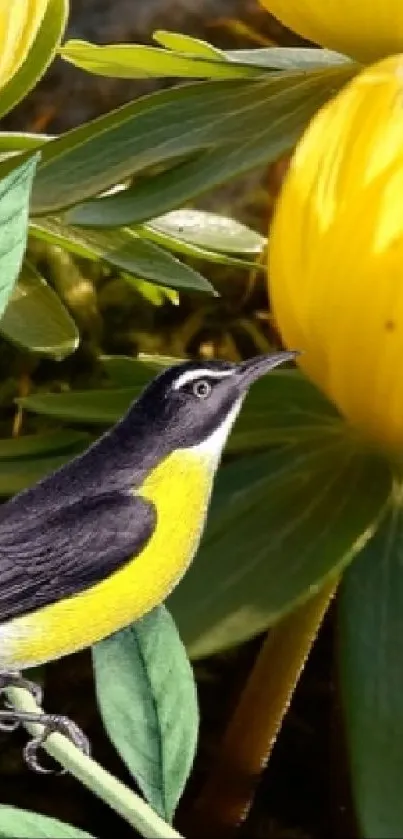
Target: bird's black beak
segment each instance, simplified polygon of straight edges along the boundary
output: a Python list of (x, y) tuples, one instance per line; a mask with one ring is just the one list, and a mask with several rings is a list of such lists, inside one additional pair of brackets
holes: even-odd
[(239, 382), (242, 390), (246, 389), (258, 379), (278, 366), (288, 361), (295, 359), (300, 353), (299, 351), (284, 351), (273, 354), (257, 356), (243, 362), (238, 365), (238, 371)]

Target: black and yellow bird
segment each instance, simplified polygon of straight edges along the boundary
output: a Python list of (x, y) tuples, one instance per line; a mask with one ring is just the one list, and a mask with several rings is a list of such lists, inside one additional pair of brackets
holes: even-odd
[[(84, 453), (0, 507), (0, 690), (12, 685), (30, 685), (19, 672), (90, 646), (140, 618), (167, 597), (187, 569), (199, 545), (207, 513), (214, 478), (223, 448), (250, 385), (265, 373), (296, 356), (297, 352), (280, 352), (236, 364), (222, 361), (188, 362), (167, 369), (152, 381), (124, 417)], [(86, 748), (86, 737), (63, 717), (42, 714), (35, 719), (45, 724), (44, 737), (55, 729), (68, 733), (79, 746)], [(13, 709), (0, 711), (4, 727), (10, 721), (30, 720), (32, 716)], [(35, 752), (38, 740), (29, 742), (25, 755), (32, 768), (40, 769)]]

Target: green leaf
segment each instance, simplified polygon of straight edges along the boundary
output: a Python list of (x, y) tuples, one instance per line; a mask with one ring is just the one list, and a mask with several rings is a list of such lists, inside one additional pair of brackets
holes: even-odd
[(261, 72), (248, 63), (232, 62), (218, 54), (207, 56), (205, 52), (197, 55), (191, 52), (185, 53), (173, 50), (133, 44), (117, 44), (100, 46), (81, 40), (72, 40), (66, 42), (60, 50), (61, 57), (75, 66), (94, 74), (115, 78), (137, 78), (162, 77), (226, 79), (256, 77)]
[(134, 358), (122, 355), (117, 355), (113, 356), (103, 355), (100, 359), (108, 376), (114, 384), (120, 387), (134, 387), (132, 386), (144, 387), (150, 380), (152, 376), (169, 366), (180, 363), (181, 359), (171, 357), (159, 356), (141, 356)]
[(117, 421), (128, 408), (132, 400), (138, 397), (141, 388), (134, 386), (130, 388), (113, 388), (102, 390), (93, 390), (59, 393), (37, 393), (15, 400), (27, 410), (64, 420), (68, 420), (81, 423), (109, 425)]
[(213, 287), (199, 272), (181, 262), (170, 253), (132, 231), (125, 229), (92, 230), (63, 224), (57, 219), (45, 218), (38, 222), (33, 222), (30, 226), (31, 235), (62, 246), (71, 252), (86, 258), (101, 259), (112, 265), (155, 283), (175, 289), (191, 289), (215, 294)]
[(356, 444), (341, 424), (338, 434), (325, 429), (313, 439), (285, 446), (265, 455), (245, 458), (223, 468), (219, 475), (213, 506), (206, 532), (196, 560), (167, 602), (191, 656), (200, 657), (236, 645), (272, 625), (298, 605), (307, 600), (328, 580), (338, 575), (372, 535), (381, 509), (390, 490), (390, 478), (387, 465), (373, 455), (355, 448)]
[[(274, 74), (264, 79), (227, 82), (217, 81), (185, 85), (151, 94), (71, 131), (44, 145), (32, 196), (32, 213), (44, 215), (85, 200), (154, 165), (192, 155), (207, 148), (216, 149), (225, 144), (233, 151), (247, 141), (254, 143), (266, 125), (265, 140), (267, 159), (270, 158), (274, 134), (284, 147), (284, 135), (294, 142), (296, 130), (300, 133), (308, 120), (322, 103), (353, 74), (350, 65), (310, 73)], [(116, 195), (102, 201), (116, 199)], [(162, 209), (153, 215), (161, 215)]]
[(48, 455), (65, 451), (72, 451), (74, 453), (84, 447), (92, 441), (90, 437), (87, 433), (70, 430), (56, 431), (50, 430), (44, 433), (29, 435), (24, 435), (16, 438), (0, 439), (0, 453), (1, 469), (8, 468), (4, 461), (34, 458), (43, 455)]
[(71, 825), (35, 812), (4, 805), (0, 805), (0, 838), (9, 839), (12, 837), (18, 837), (18, 839), (92, 839), (90, 834)]
[(4, 313), (0, 321), (0, 333), (18, 345), (32, 352), (52, 357), (61, 360), (71, 353), (77, 348), (79, 341), (79, 333), (72, 318), (56, 293), (29, 263), (25, 262), (16, 285), (12, 293)]
[[(324, 430), (331, 436), (340, 434), (340, 421), (336, 412), (318, 390), (296, 371), (279, 371), (272, 373), (254, 385), (249, 394), (227, 445), (227, 451), (237, 453), (263, 449), (269, 445), (283, 443), (294, 443), (303, 439), (311, 441), (322, 434)], [(104, 361), (106, 371), (117, 386), (109, 389), (78, 392), (56, 393), (37, 393), (17, 400), (25, 409), (72, 422), (110, 424), (118, 420), (152, 377), (166, 366), (179, 363), (180, 359), (150, 356), (133, 359), (125, 357), (112, 357)]]
[(58, 468), (78, 454), (92, 441), (89, 435), (70, 431), (66, 432), (49, 432), (45, 434), (31, 435), (15, 439), (0, 440), (0, 496), (9, 497), (34, 484), (40, 479)]
[(310, 70), (349, 64), (356, 64), (349, 57), (331, 50), (314, 48), (298, 47), (271, 47), (265, 48), (246, 49), (225, 51), (225, 55), (230, 59), (238, 62), (251, 64), (258, 67), (273, 70), (290, 71), (302, 69)]
[(215, 213), (191, 209), (180, 209), (154, 219), (149, 224), (150, 228), (178, 238), (202, 248), (230, 253), (253, 255), (257, 255), (261, 253), (266, 241), (265, 237), (243, 224), (233, 219)]
[(216, 251), (209, 250), (187, 242), (171, 234), (161, 232), (150, 224), (144, 224), (136, 228), (143, 238), (149, 239), (159, 245), (171, 251), (193, 259), (198, 259), (209, 262), (226, 265), (233, 265), (245, 270), (248, 270), (261, 267), (253, 261), (235, 257)]
[(196, 750), (198, 726), (197, 696), (191, 667), (171, 616), (164, 606), (159, 606), (135, 624), (96, 645), (93, 650), (97, 697), (105, 727), (112, 741), (151, 805), (164, 819), (171, 821), (191, 768)]
[(0, 163), (0, 228), (0, 316), (2, 315), (12, 292), (20, 270), (26, 243), (29, 201), (32, 182), (39, 154), (34, 154), (20, 164), (20, 157)]
[(0, 132), (0, 152), (16, 152), (30, 150), (34, 150), (40, 148), (44, 143), (54, 139), (51, 135), (47, 135), (30, 132)]
[(198, 55), (206, 58), (226, 60), (226, 53), (207, 42), (184, 34), (163, 30), (158, 30), (153, 33), (152, 39), (166, 48), (180, 52), (186, 52), (192, 55)]
[(68, 0), (49, 0), (41, 26), (33, 43), (29, 54), (19, 70), (2, 90), (0, 100), (0, 117), (4, 115), (18, 104), (36, 84), (45, 72), (55, 55), (65, 28), (68, 12)]
[(403, 835), (403, 810), (402, 787), (403, 765), (403, 575), (403, 529), (402, 486), (396, 486), (386, 514), (377, 532), (346, 574), (340, 594), (339, 629), (339, 652), (341, 687), (345, 715), (347, 744), (350, 756), (350, 767), (353, 796), (360, 829), (360, 835), (369, 839), (380, 839), (386, 836), (397, 839)]
[[(218, 125), (218, 117), (213, 133), (209, 135), (208, 128), (215, 114), (215, 107), (205, 117), (204, 124), (206, 140), (205, 149), (195, 143), (192, 151), (188, 145), (188, 159), (180, 162), (159, 174), (145, 176), (131, 187), (118, 193), (90, 201), (74, 208), (68, 215), (70, 222), (97, 226), (133, 224), (154, 218), (186, 203), (201, 194), (235, 177), (275, 160), (292, 149), (312, 117), (327, 100), (355, 74), (351, 64), (330, 70), (292, 75), (284, 74), (259, 82), (231, 83), (227, 89), (227, 103), (221, 103), (222, 115)], [(264, 96), (255, 108), (250, 98), (248, 116), (240, 98), (235, 110), (230, 92), (238, 89), (246, 84), (251, 98), (259, 86), (271, 86), (271, 96), (267, 87)], [(213, 83), (198, 84), (202, 91)], [(231, 128), (231, 136), (225, 137), (227, 127)], [(174, 110), (166, 119), (175, 120)], [(223, 83), (215, 83), (215, 87), (221, 89)], [(180, 148), (185, 153), (184, 142)]]

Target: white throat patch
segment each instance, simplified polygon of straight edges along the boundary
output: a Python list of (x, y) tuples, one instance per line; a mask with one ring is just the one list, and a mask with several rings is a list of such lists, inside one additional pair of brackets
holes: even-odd
[(206, 457), (214, 469), (217, 466), (223, 449), (225, 445), (233, 425), (238, 415), (245, 397), (241, 396), (235, 403), (233, 407), (224, 420), (214, 431), (210, 436), (206, 438), (203, 442), (188, 448), (187, 450), (198, 455)]

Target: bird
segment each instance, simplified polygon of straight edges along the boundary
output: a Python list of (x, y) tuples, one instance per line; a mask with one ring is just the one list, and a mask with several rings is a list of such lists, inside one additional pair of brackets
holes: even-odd
[[(23, 670), (41, 665), (90, 646), (135, 622), (164, 601), (180, 580), (196, 554), (204, 528), (214, 480), (224, 446), (250, 386), (263, 375), (297, 356), (299, 352), (288, 350), (254, 357), (238, 363), (223, 360), (187, 361), (169, 367), (152, 380), (122, 418), (87, 449), (65, 465), (0, 506), (0, 693), (13, 685), (28, 688), (39, 702), (42, 698), (38, 686), (23, 676)], [(89, 743), (83, 732), (68, 718), (50, 713), (29, 714), (10, 707), (0, 711), (1, 727), (7, 730), (23, 722), (40, 722), (44, 727), (42, 736), (31, 739), (25, 746), (24, 757), (32, 770), (45, 771), (38, 758), (38, 750), (52, 731), (66, 733), (81, 750), (89, 754)]]

